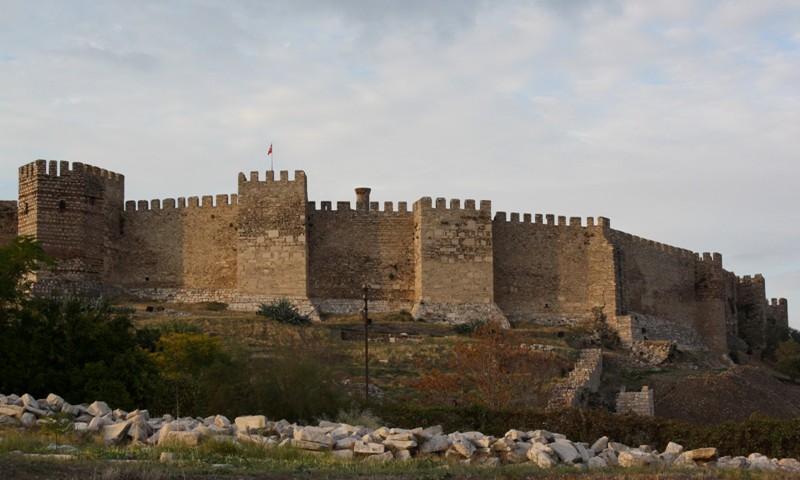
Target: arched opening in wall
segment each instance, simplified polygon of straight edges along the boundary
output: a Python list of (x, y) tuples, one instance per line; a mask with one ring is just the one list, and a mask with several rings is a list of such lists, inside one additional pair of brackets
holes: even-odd
[(29, 210), (29, 206), (27, 202), (25, 202), (24, 205), (23, 213), (26, 214), (28, 214)]
[(59, 211), (64, 211), (66, 208), (66, 204), (65, 200), (60, 200), (58, 204), (58, 207)]

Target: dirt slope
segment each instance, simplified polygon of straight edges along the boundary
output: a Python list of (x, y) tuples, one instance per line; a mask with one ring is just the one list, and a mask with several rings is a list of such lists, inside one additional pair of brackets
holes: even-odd
[(658, 375), (651, 377), (651, 385), (655, 390), (655, 416), (682, 420), (697, 424), (708, 424), (719, 423), (727, 420), (742, 421), (756, 413), (772, 417), (800, 417), (800, 386), (781, 382), (763, 369), (749, 366), (737, 366), (727, 370), (706, 372), (688, 376)]

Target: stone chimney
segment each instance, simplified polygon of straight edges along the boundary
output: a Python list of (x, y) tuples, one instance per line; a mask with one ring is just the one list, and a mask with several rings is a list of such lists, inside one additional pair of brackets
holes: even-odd
[(360, 187), (355, 189), (356, 195), (356, 210), (361, 211), (369, 211), (371, 188), (364, 187)]

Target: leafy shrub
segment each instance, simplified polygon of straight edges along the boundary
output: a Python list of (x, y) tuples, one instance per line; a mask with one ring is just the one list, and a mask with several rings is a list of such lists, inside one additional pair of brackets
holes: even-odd
[(475, 333), (479, 328), (487, 324), (488, 320), (474, 319), (467, 322), (459, 324), (454, 325), (453, 329), (457, 334), (468, 335)]
[(281, 323), (296, 325), (307, 325), (311, 323), (311, 318), (307, 315), (301, 314), (295, 305), (289, 300), (285, 298), (280, 298), (267, 304), (261, 303), (257, 315), (265, 316)]

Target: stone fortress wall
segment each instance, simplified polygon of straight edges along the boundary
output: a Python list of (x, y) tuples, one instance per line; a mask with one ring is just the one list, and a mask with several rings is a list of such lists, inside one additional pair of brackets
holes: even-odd
[(55, 288), (136, 295), (156, 299), (184, 301), (222, 301), (237, 309), (254, 309), (261, 302), (286, 296), (310, 313), (357, 313), (362, 307), (363, 284), (368, 286), (373, 311), (406, 309), (424, 320), (459, 322), (482, 319), (572, 323), (603, 319), (616, 329), (625, 343), (647, 340), (675, 340), (683, 347), (726, 352), (731, 341), (741, 335), (754, 349), (762, 348), (767, 325), (789, 326), (786, 299), (766, 300), (764, 277), (739, 277), (723, 268), (721, 254), (699, 254), (613, 230), (608, 218), (573, 218), (498, 212), (492, 217), (491, 202), (423, 197), (412, 205), (370, 202), (370, 188), (357, 188), (355, 208), (348, 202), (309, 202), (306, 173), (268, 172), (263, 180), (257, 172), (239, 175), (237, 194), (144, 201), (124, 201), (124, 176), (93, 166), (38, 160), (19, 168), (19, 202), (0, 202), (0, 242), (18, 233), (40, 239), (48, 253), (59, 260), (57, 270), (38, 274), (37, 290), (44, 293)]

